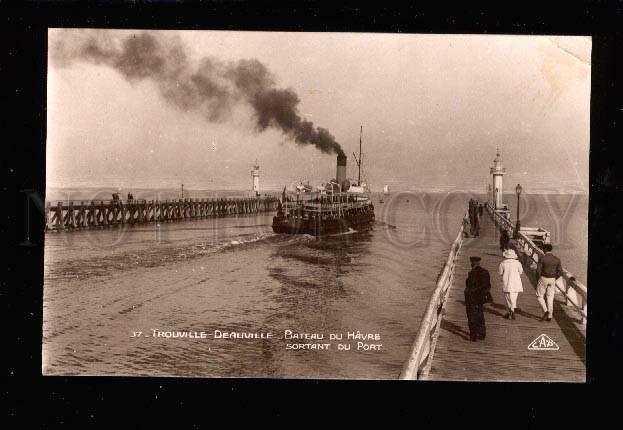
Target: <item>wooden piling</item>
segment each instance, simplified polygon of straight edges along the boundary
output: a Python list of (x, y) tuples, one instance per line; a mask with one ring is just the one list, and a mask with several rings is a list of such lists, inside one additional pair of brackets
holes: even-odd
[(276, 210), (278, 200), (272, 197), (260, 198), (206, 198), (196, 199), (192, 198), (173, 200), (128, 201), (124, 202), (117, 200), (103, 201), (57, 202), (53, 204), (47, 201), (45, 211), (45, 230), (70, 230), (124, 224), (140, 224), (152, 222), (172, 221), (210, 217), (221, 217), (235, 215), (254, 214)]

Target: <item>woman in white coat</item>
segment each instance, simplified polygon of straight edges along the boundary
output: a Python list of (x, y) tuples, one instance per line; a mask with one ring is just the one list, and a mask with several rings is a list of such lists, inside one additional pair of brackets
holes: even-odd
[(515, 319), (514, 313), (516, 306), (518, 294), (523, 291), (521, 279), (521, 275), (523, 272), (522, 264), (518, 261), (518, 257), (513, 249), (508, 249), (504, 251), (503, 256), (506, 259), (500, 263), (498, 272), (500, 276), (502, 276), (504, 294), (508, 311), (504, 318), (511, 319)]

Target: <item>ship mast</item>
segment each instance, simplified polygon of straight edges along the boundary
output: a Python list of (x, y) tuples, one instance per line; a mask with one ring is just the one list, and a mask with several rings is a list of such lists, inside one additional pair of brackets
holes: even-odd
[(360, 144), (359, 157), (357, 158), (356, 154), (353, 153), (354, 158), (356, 163), (358, 167), (358, 177), (357, 186), (361, 186), (361, 172), (362, 152), (362, 128), (363, 126), (361, 124), (360, 131)]
[(361, 186), (361, 172), (362, 152), (362, 126), (361, 124), (360, 131), (360, 149), (359, 153), (358, 172), (358, 186)]

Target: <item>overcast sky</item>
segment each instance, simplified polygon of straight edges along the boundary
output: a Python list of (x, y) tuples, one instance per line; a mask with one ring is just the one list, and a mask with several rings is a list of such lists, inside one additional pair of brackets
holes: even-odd
[[(184, 31), (150, 32), (154, 35), (177, 37), (188, 52), (190, 61), (198, 63), (206, 56), (225, 62), (256, 58), (274, 75), (277, 88), (290, 88), (298, 95), (300, 116), (330, 131), (349, 157), (349, 175), (355, 175), (352, 152), (359, 150), (359, 127), (363, 124), (364, 175), (374, 191), (388, 183), (393, 189), (461, 189), (483, 191), (490, 180), (489, 169), (498, 146), (507, 168), (505, 186), (510, 192), (519, 181), (527, 192), (546, 189), (588, 191), (589, 121), (591, 41), (589, 37), (417, 35)], [(242, 104), (217, 121), (209, 121), (200, 111), (184, 110), (165, 98), (155, 81), (148, 79), (127, 79), (119, 71), (101, 62), (82, 60), (60, 65), (51, 58), (48, 70), (47, 182), (50, 187), (102, 186), (111, 187), (184, 187), (200, 189), (251, 187), (250, 169), (257, 158), (261, 167), (261, 186), (276, 190), (304, 179), (317, 184), (335, 176), (335, 155), (324, 154), (311, 146), (299, 146), (274, 127), (258, 133), (251, 109)], [(75, 30), (50, 30), (50, 56), (55, 43), (76, 41), (86, 33)], [(125, 37), (134, 32), (99, 31), (106, 38)]]

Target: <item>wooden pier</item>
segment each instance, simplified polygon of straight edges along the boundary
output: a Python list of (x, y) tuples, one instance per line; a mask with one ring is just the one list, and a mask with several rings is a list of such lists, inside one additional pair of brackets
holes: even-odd
[[(481, 219), (480, 237), (463, 239), (461, 230), (450, 252), (446, 266), (430, 303), (411, 354), (401, 374), (401, 379), (468, 381), (544, 381), (586, 382), (586, 335), (587, 303), (586, 287), (565, 270), (565, 288), (557, 292), (552, 321), (541, 321), (542, 312), (535, 295), (536, 283), (534, 269), (542, 252), (524, 235), (520, 233), (517, 245), (524, 270), (522, 280), (524, 292), (519, 295), (515, 320), (504, 319), (506, 311), (500, 276), (497, 271), (502, 258), (499, 246), (500, 229), (512, 230), (512, 224), (490, 209)], [(484, 341), (470, 342), (464, 299), (465, 280), (471, 267), (469, 257), (473, 255), (482, 257), (481, 266), (488, 270), (491, 276), (493, 303), (485, 304), (486, 337)], [(533, 342), (538, 339), (546, 339), (546, 342)], [(547, 344), (547, 338), (556, 344)]]
[(279, 199), (272, 197), (264, 197), (250, 198), (231, 198), (160, 200), (120, 200), (78, 201), (60, 201), (53, 205), (48, 201), (45, 210), (45, 230), (69, 230), (131, 224), (139, 224), (153, 222), (165, 222), (208, 217), (221, 217), (242, 214), (251, 214), (276, 211)]

